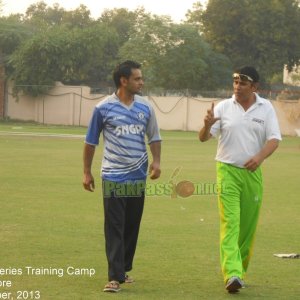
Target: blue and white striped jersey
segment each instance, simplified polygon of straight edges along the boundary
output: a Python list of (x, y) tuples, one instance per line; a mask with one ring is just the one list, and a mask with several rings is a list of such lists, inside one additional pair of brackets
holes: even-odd
[(117, 182), (123, 182), (139, 180), (145, 180), (147, 175), (148, 159), (145, 141), (145, 135), (147, 135), (149, 144), (156, 141), (160, 141), (161, 139), (154, 111), (150, 103), (140, 96), (135, 95), (134, 100), (130, 106), (127, 106), (120, 101), (116, 94), (113, 94), (96, 105), (88, 129), (85, 142), (91, 145), (98, 145), (100, 134), (103, 131), (104, 146), (102, 164), (102, 179)]

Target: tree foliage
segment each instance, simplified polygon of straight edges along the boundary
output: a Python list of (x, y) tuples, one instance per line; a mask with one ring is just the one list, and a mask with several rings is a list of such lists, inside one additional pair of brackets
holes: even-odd
[(227, 79), (230, 72), (230, 65), (228, 59), (224, 56), (213, 51), (209, 44), (206, 43), (200, 35), (196, 27), (189, 24), (175, 24), (167, 17), (152, 16), (148, 15), (136, 26), (138, 27), (121, 49), (119, 54), (123, 60), (127, 57), (142, 62), (147, 85), (150, 89), (157, 87), (167, 89), (191, 89), (195, 90), (204, 89), (214, 89), (222, 87), (228, 83)]
[(12, 78), (14, 79), (17, 92), (20, 88), (27, 93), (35, 95), (45, 91), (57, 81), (61, 81), (66, 84), (90, 84), (96, 81), (107, 82), (107, 74), (111, 69), (111, 64), (115, 59), (117, 52), (118, 37), (115, 31), (101, 24), (96, 25), (83, 29), (74, 28), (66, 31), (64, 27), (54, 27), (48, 30), (46, 35), (43, 31), (30, 39), (11, 56), (10, 63), (13, 68)]
[(121, 46), (129, 39), (131, 34), (134, 30), (136, 24), (138, 23), (139, 19), (144, 18), (147, 14), (143, 8), (137, 9), (133, 11), (129, 11), (128, 9), (122, 8), (117, 8), (111, 10), (107, 9), (103, 12), (98, 21), (107, 25), (107, 26), (115, 29), (119, 36), (120, 46)]
[(280, 74), (285, 63), (290, 67), (300, 62), (300, 29), (299, 0), (209, 0), (206, 9), (197, 1), (187, 13), (187, 22), (176, 24), (167, 16), (159, 16), (146, 12), (143, 7), (130, 11), (124, 8), (105, 10), (97, 21), (91, 18), (89, 10), (83, 4), (73, 10), (68, 11), (56, 4), (51, 7), (42, 1), (29, 6), (24, 15), (0, 16), (0, 43), (1, 63), (5, 64), (7, 75), (15, 81), (16, 93), (20, 90), (33, 95), (43, 93), (58, 80), (66, 84), (86, 84), (94, 87), (112, 85), (111, 74), (116, 63), (126, 59), (133, 59), (142, 63), (146, 84), (149, 88), (193, 90), (224, 88), (229, 83), (233, 65), (237, 66), (247, 64), (255, 65), (263, 76), (271, 81)]
[(32, 36), (35, 31), (33, 27), (24, 24), (20, 19), (20, 15), (12, 15), (8, 17), (4, 17), (0, 18), (0, 45), (3, 52), (7, 53), (11, 53), (24, 41)]
[(205, 11), (199, 6), (189, 12), (188, 17), (188, 21), (193, 24), (201, 24), (205, 39), (213, 46), (215, 50), (224, 54), (229, 57), (235, 66), (250, 64), (256, 66), (265, 79), (270, 79), (277, 73), (282, 71), (284, 63), (291, 69), (295, 64), (299, 64), (300, 54), (300, 15), (299, 0), (232, 0), (209, 0)]
[(41, 1), (36, 3), (29, 6), (26, 11), (24, 18), (25, 22), (30, 24), (41, 30), (55, 26), (59, 26), (62, 25), (71, 28), (76, 27), (83, 28), (91, 25), (92, 21), (90, 14), (90, 12), (87, 7), (81, 4), (77, 9), (68, 11), (61, 7), (56, 3), (50, 8), (45, 2)]

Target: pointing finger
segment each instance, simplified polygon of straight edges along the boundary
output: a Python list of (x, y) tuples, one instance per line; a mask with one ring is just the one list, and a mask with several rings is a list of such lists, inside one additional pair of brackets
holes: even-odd
[(212, 102), (211, 111), (211, 115), (214, 116), (214, 102)]

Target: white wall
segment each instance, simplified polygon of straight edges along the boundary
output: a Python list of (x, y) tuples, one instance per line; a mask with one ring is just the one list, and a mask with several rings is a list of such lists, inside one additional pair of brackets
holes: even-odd
[[(60, 83), (46, 95), (36, 98), (19, 95), (19, 99), (14, 98), (11, 92), (11, 86), (9, 89), (7, 108), (7, 117), (12, 119), (29, 120), (47, 124), (76, 125), (87, 126), (89, 122), (92, 112), (96, 104), (104, 99), (106, 95), (99, 95), (90, 94), (90, 88), (78, 86), (65, 86)], [(202, 127), (204, 118), (213, 101), (217, 102), (221, 99), (201, 98), (173, 97), (149, 97), (148, 100), (152, 103), (161, 129), (170, 130), (197, 131)], [(282, 134), (296, 136), (296, 130), (300, 128), (300, 98), (298, 101), (278, 100), (272, 102), (278, 117)]]

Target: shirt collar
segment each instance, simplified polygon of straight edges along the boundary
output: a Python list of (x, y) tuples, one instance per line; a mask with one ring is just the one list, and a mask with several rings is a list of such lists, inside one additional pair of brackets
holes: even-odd
[[(121, 102), (119, 98), (116, 94), (116, 93), (115, 91), (112, 95), (112, 96), (114, 99), (115, 100)], [(136, 95), (134, 95), (133, 99), (133, 103), (136, 99)]]
[(256, 93), (254, 93), (256, 97), (256, 102), (261, 105), (262, 104), (264, 103), (261, 97)]
[[(258, 94), (254, 92), (256, 99), (256, 103), (260, 105), (264, 103), (262, 99)], [(233, 103), (237, 103), (236, 98), (235, 100), (235, 95), (232, 95), (232, 99)]]

